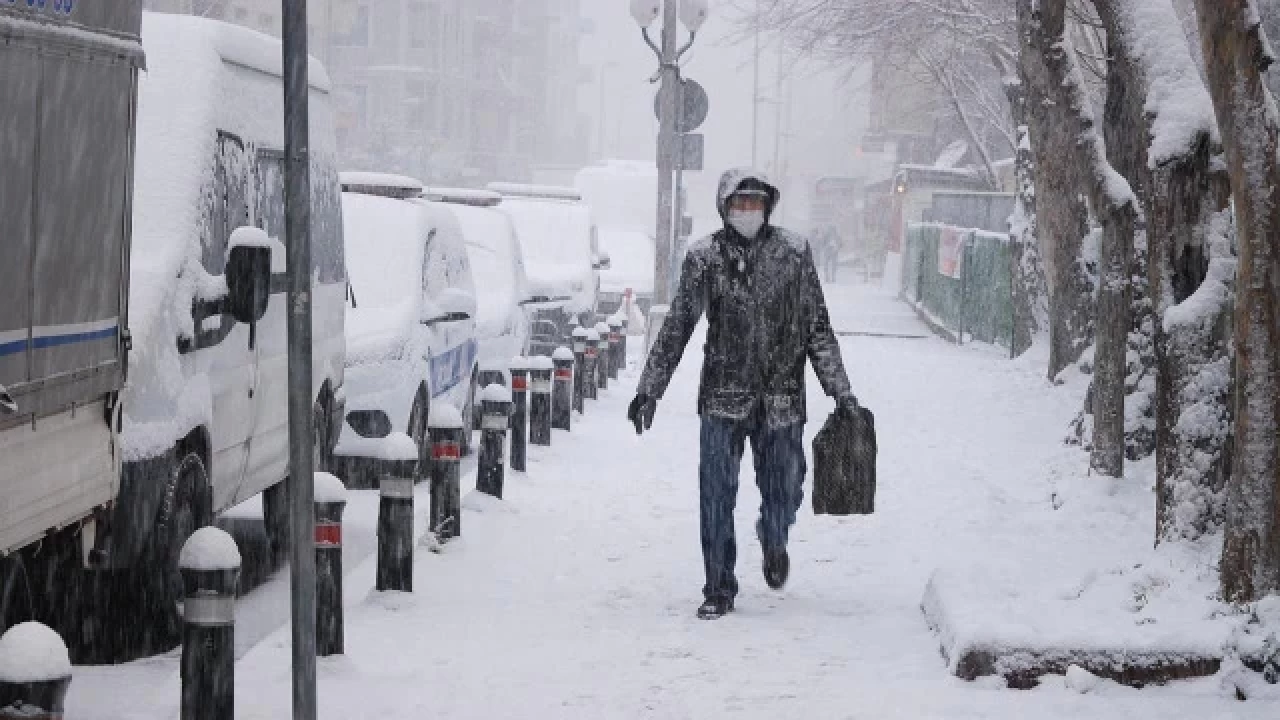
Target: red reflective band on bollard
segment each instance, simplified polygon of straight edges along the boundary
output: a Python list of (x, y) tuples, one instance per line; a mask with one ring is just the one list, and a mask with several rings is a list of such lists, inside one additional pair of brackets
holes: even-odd
[(560, 379), (567, 380), (572, 379), (572, 369), (565, 368), (567, 369), (557, 369), (555, 372), (555, 378)]
[(513, 391), (527, 391), (527, 378), (523, 377), (513, 377), (512, 382)]
[(620, 333), (614, 332), (609, 335), (610, 342), (618, 342), (620, 339)]
[(315, 526), (315, 545), (319, 548), (333, 548), (342, 546), (342, 527), (341, 523), (322, 523), (318, 522)]
[(459, 443), (438, 443), (433, 445), (432, 450), (432, 459), (439, 461), (449, 461), (453, 462), (460, 461), (461, 455)]

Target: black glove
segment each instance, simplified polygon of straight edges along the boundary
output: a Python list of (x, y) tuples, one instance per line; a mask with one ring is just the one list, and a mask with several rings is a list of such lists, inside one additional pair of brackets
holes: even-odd
[(656, 409), (657, 399), (641, 392), (635, 396), (628, 409), (627, 417), (634, 425), (638, 436), (651, 427)]
[(854, 418), (858, 416), (860, 406), (856, 397), (852, 394), (847, 394), (837, 399), (837, 412), (849, 418)]

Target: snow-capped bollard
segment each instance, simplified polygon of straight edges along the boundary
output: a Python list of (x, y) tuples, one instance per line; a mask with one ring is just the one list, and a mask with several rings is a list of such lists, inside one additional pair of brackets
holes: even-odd
[(579, 327), (573, 330), (573, 351), (575, 362), (573, 390), (573, 409), (581, 415), (585, 410), (584, 397), (584, 384), (586, 376), (587, 330)]
[(530, 420), (529, 441), (531, 445), (551, 446), (551, 431), (552, 409), (551, 404), (552, 378), (554, 364), (550, 357), (539, 356), (530, 359)]
[(554, 381), (552, 401), (552, 429), (571, 431), (575, 357), (572, 350), (566, 347), (560, 347), (553, 353), (554, 373)]
[(610, 328), (605, 322), (599, 322), (594, 329), (598, 336), (597, 341), (597, 357), (596, 378), (599, 390), (607, 389), (610, 375), (609, 369), (610, 357)]
[(316, 653), (321, 657), (344, 653), (343, 577), (342, 570), (343, 537), (342, 522), (346, 501), (346, 490), (341, 480), (329, 473), (317, 472), (314, 476), (315, 548), (316, 568)]
[(184, 587), (184, 628), (181, 663), (181, 720), (222, 720), (234, 717), (234, 609), (241, 563), (240, 554), (232, 536), (210, 525), (198, 530), (186, 541), (181, 551), (179, 565)]
[(0, 637), (0, 718), (38, 718), (44, 720), (59, 720), (63, 718), (65, 698), (72, 679), (72, 667), (67, 648), (59, 635), (51, 629), (37, 622), (25, 622), (12, 627)]
[(481, 426), (482, 432), (478, 463), (477, 490), (497, 498), (502, 498), (504, 487), (504, 462), (506, 435), (508, 430), (512, 405), (512, 393), (505, 387), (498, 384), (492, 384), (483, 389), (481, 398), (482, 416)]
[(625, 361), (621, 354), (622, 320), (616, 315), (608, 319), (609, 333), (609, 352), (608, 375), (610, 379), (617, 379), (621, 368)]
[(461, 505), (460, 482), (461, 443), (464, 430), (463, 419), (455, 406), (440, 400), (431, 409), (428, 425), (429, 438), (431, 445), (431, 456), (429, 525), (432, 531), (441, 542), (460, 536)]
[(527, 468), (528, 387), (528, 360), (519, 356), (512, 359), (510, 364), (512, 397), (512, 413), (509, 427), (510, 441), (510, 466), (514, 471), (525, 472)]
[(585, 370), (582, 382), (583, 394), (586, 399), (594, 400), (598, 398), (598, 387), (597, 375), (598, 375), (600, 335), (595, 329), (587, 329), (585, 339), (586, 343), (585, 354)]
[(381, 463), (379, 477), (379, 509), (377, 525), (377, 563), (375, 587), (379, 591), (391, 591), (412, 592), (412, 578), (414, 535), (414, 485), (417, 447), (413, 440), (403, 433), (393, 433), (391, 437), (396, 437), (398, 444), (403, 445), (406, 452)]

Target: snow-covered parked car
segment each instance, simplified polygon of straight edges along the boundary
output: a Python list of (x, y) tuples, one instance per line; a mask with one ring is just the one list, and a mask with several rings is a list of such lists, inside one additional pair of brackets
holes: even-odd
[(654, 288), (655, 243), (651, 236), (641, 231), (609, 228), (602, 227), (599, 232), (601, 250), (611, 258), (610, 267), (602, 271), (598, 313), (602, 316), (611, 316), (620, 311), (630, 311), (632, 329), (639, 329), (640, 323), (634, 322), (637, 318), (646, 316), (652, 303)]
[[(186, 538), (223, 511), (265, 490), (264, 511), (268, 534), (277, 550), (288, 540), (284, 484), (288, 463), (283, 94), (280, 41), (240, 26), (194, 17), (147, 12), (141, 24), (148, 69), (140, 77), (129, 308), (132, 339), (121, 441), (124, 464), (106, 563), (116, 566), (142, 562), (158, 585), (149, 591), (176, 602), (182, 595), (176, 560)], [(316, 418), (315, 456), (323, 468), (342, 414), (346, 277), (343, 255), (340, 199), (328, 76), (314, 59), (310, 65), (313, 393)]]
[[(334, 454), (333, 471), (350, 486), (375, 486), (380, 461), (397, 459), (397, 433), (406, 433), (418, 447), (418, 476), (424, 476), (430, 464), (426, 425), (434, 403), (448, 402), (468, 417), (474, 410), (478, 380), (476, 328), (477, 302), (470, 262), (460, 226), (449, 209), (423, 199), (422, 183), (412, 178), (371, 173), (344, 173), (342, 202), (350, 289), (347, 311), (347, 413)], [(469, 452), (471, 435), (464, 434), (464, 452)]]
[(476, 334), (478, 346), (479, 384), (481, 388), (495, 383), (507, 385), (507, 368), (511, 358), (527, 354), (532, 316), (536, 300), (531, 293), (522, 251), (510, 218), (497, 208), (503, 197), (490, 191), (430, 187), (425, 192), (426, 198), (453, 215), (462, 231), (477, 290)]
[(609, 258), (600, 252), (595, 224), (589, 206), (582, 202), (580, 193), (572, 188), (504, 183), (490, 183), (488, 189), (502, 194), (504, 199), (499, 208), (512, 219), (523, 253), (532, 293), (541, 303), (535, 313), (531, 350), (534, 354), (549, 354), (558, 346), (568, 341), (573, 319), (584, 325), (594, 324), (600, 283), (600, 271), (609, 266)]

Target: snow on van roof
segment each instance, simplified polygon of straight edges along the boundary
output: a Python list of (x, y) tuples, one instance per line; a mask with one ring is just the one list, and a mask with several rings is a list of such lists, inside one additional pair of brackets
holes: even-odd
[(432, 186), (426, 189), (423, 194), (428, 199), (439, 202), (487, 207), (499, 204), (502, 200), (502, 195), (494, 191), (465, 188), (445, 188)]
[(506, 196), (578, 201), (582, 199), (581, 193), (575, 187), (544, 185), (524, 184), (504, 182), (490, 182), (486, 188)]
[(386, 173), (361, 171), (345, 171), (340, 173), (340, 181), (343, 191), (402, 198), (409, 197), (418, 197), (423, 194), (424, 186), (420, 180), (409, 176)]

